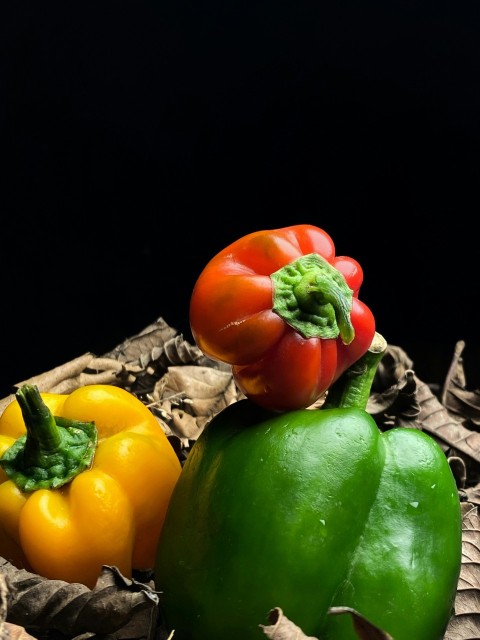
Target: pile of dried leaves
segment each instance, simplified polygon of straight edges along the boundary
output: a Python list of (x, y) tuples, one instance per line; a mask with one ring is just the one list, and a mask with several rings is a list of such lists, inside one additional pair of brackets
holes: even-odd
[[(480, 391), (467, 389), (462, 357), (464, 342), (458, 342), (442, 389), (436, 388), (416, 378), (411, 359), (400, 347), (390, 345), (377, 371), (367, 409), (382, 430), (398, 427), (417, 428), (429, 433), (442, 447), (450, 463), (458, 485), (463, 511), (462, 567), (455, 604), (455, 610), (444, 640), (465, 640), (480, 637), (480, 526), (478, 508), (480, 501)], [(208, 359), (160, 317), (156, 322), (101, 357), (88, 353), (53, 370), (30, 379), (42, 391), (69, 393), (79, 387), (92, 383), (115, 384), (132, 392), (151, 409), (174, 446), (181, 461), (185, 461), (192, 445), (210, 419), (222, 409), (242, 397), (234, 384), (229, 367)], [(158, 612), (158, 594), (154, 588), (153, 575), (138, 575), (126, 580), (114, 567), (105, 567), (94, 589), (81, 585), (49, 580), (16, 568), (0, 557), (0, 639), (81, 640), (89, 638), (166, 640), (168, 634), (162, 627)], [(307, 637), (278, 608), (265, 613), (265, 621), (258, 620), (265, 637), (277, 640), (301, 640)], [(358, 613), (345, 607), (330, 610), (330, 615), (351, 615), (359, 639), (388, 640), (389, 636), (373, 626)], [(12, 401), (13, 395), (0, 401), (0, 412)]]

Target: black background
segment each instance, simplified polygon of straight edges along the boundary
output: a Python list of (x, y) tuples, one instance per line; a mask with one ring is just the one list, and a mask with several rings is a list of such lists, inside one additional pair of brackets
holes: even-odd
[(469, 386), (480, 387), (478, 325), (478, 201), (480, 158), (479, 16), (476, 2), (294, 2), (269, 2), (180, 2), (8, 3), (0, 18), (0, 95), (1, 221), (0, 398), (10, 392), (11, 385), (89, 351), (101, 355), (161, 316), (189, 339), (188, 304), (193, 284), (208, 259), (230, 242), (251, 231), (303, 223), (317, 224), (331, 234), (339, 253), (357, 258), (366, 273), (361, 298), (374, 310), (378, 329), (390, 343), (405, 348), (419, 377), (428, 382), (443, 382), (457, 340), (464, 340)]

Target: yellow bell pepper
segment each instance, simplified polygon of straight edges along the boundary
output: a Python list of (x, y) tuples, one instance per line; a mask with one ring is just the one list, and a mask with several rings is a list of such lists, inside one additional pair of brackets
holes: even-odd
[(170, 497), (181, 470), (181, 465), (171, 444), (152, 413), (139, 399), (124, 389), (109, 385), (90, 385), (79, 388), (67, 395), (39, 392), (35, 385), (24, 385), (0, 417), (0, 555), (19, 568), (24, 568), (47, 578), (80, 583), (92, 588), (101, 572), (102, 565), (116, 566), (126, 577), (131, 577), (132, 569), (147, 570), (153, 567), (156, 549)]

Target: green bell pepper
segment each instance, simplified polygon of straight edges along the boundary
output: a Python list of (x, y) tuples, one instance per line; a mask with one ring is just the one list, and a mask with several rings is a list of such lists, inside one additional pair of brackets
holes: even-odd
[(214, 417), (192, 448), (173, 493), (158, 548), (155, 577), (164, 622), (178, 640), (261, 640), (269, 611), (277, 607), (307, 635), (327, 640), (357, 639), (350, 616), (328, 615), (330, 606), (350, 606), (397, 640), (441, 640), (451, 615), (461, 563), (461, 514), (457, 486), (444, 452), (430, 436), (416, 429), (396, 428), (382, 433), (365, 409), (375, 371), (387, 345), (378, 333), (370, 351), (332, 387), (324, 407), (274, 414), (244, 399), (226, 408)]

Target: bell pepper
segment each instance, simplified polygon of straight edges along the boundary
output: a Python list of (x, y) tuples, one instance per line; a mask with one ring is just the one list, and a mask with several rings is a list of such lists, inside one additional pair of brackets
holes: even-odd
[(267, 410), (245, 398), (227, 407), (212, 419), (193, 446), (171, 498), (157, 554), (155, 578), (164, 625), (180, 640), (260, 640), (269, 612), (277, 607), (308, 636), (329, 640), (358, 640), (350, 616), (328, 615), (330, 607), (349, 606), (397, 640), (441, 640), (452, 612), (461, 562), (461, 511), (456, 484), (445, 454), (433, 438), (420, 430), (398, 427), (382, 433), (365, 407), (377, 363), (386, 343), (377, 333), (370, 350), (333, 385), (322, 408), (277, 413)]
[(82, 583), (92, 589), (101, 572), (102, 565), (116, 566), (126, 577), (131, 577), (133, 569), (144, 570), (153, 568), (156, 549), (168, 502), (182, 467), (171, 444), (152, 413), (136, 396), (121, 388), (108, 385), (89, 385), (77, 389), (70, 394), (39, 393), (37, 386), (28, 384), (21, 387), (0, 418), (0, 555), (19, 568), (24, 568), (47, 578)]
[(235, 382), (244, 395), (265, 408), (281, 411), (304, 408), (314, 404), (343, 372), (367, 351), (376, 329), (372, 312), (358, 297), (364, 271), (355, 259), (344, 256), (336, 256), (334, 242), (325, 231), (312, 225), (303, 224), (277, 229), (254, 232), (239, 239), (222, 250), (208, 262), (196, 281), (191, 297), (189, 314), (192, 334), (199, 349), (210, 358), (230, 364)]

